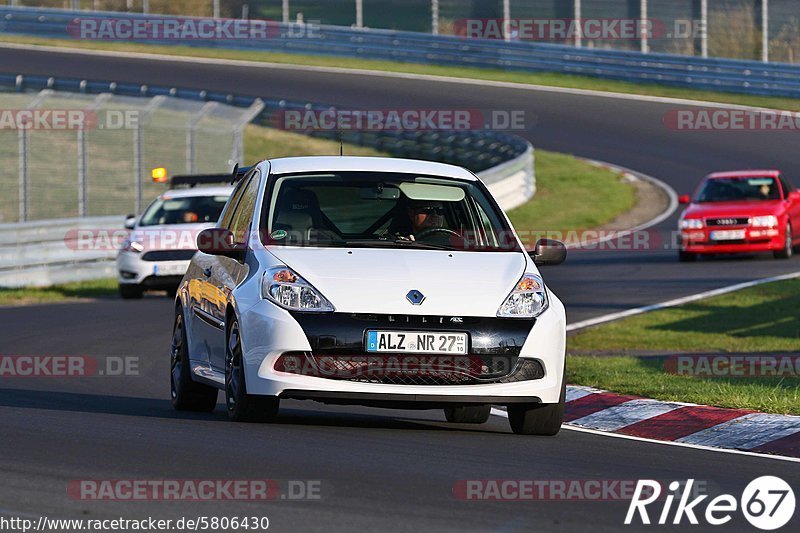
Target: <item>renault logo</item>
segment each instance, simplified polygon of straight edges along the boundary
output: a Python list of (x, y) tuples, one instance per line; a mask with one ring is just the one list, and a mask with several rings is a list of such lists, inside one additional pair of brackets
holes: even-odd
[(425, 297), (422, 293), (417, 290), (410, 290), (406, 296), (407, 300), (414, 305), (421, 305), (425, 299)]

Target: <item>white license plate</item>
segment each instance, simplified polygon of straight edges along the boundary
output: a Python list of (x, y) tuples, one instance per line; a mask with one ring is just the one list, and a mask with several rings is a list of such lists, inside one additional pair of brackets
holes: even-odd
[(464, 333), (443, 332), (387, 331), (367, 331), (366, 352), (381, 353), (408, 353), (431, 354), (467, 354), (468, 342), (468, 335)]
[(153, 270), (154, 276), (170, 276), (179, 275), (183, 276), (186, 272), (188, 268), (188, 264), (155, 264)]
[(744, 240), (746, 235), (744, 230), (719, 230), (717, 231), (712, 231), (710, 234), (710, 239), (718, 241), (723, 240)]

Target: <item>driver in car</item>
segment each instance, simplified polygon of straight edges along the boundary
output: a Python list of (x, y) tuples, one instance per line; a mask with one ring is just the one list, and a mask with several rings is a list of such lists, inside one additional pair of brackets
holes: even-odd
[(444, 224), (444, 217), (445, 211), (442, 202), (431, 201), (433, 202), (416, 202), (409, 206), (408, 212), (411, 222), (411, 237), (413, 241), (415, 236), (423, 233), (428, 230), (442, 228)]

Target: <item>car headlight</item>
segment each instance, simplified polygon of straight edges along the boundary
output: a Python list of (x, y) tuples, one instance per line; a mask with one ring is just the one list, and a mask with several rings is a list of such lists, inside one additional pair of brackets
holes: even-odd
[(310, 284), (295, 272), (287, 267), (275, 267), (267, 270), (262, 280), (261, 292), (262, 298), (269, 299), (285, 309), (300, 311), (319, 312), (330, 312), (335, 311), (333, 305)]
[(541, 315), (547, 308), (549, 303), (545, 286), (543, 281), (539, 276), (531, 274), (525, 274), (500, 307), (497, 313), (497, 317), (522, 318), (531, 318)]
[(704, 226), (702, 219), (693, 219), (680, 219), (679, 224), (680, 229), (702, 229)]
[(125, 239), (122, 244), (121, 250), (123, 251), (135, 253), (140, 253), (144, 250), (144, 246), (140, 243), (134, 240)]
[(765, 216), (758, 216), (750, 218), (750, 225), (756, 227), (762, 227), (773, 228), (778, 226), (778, 219), (773, 215), (769, 215)]

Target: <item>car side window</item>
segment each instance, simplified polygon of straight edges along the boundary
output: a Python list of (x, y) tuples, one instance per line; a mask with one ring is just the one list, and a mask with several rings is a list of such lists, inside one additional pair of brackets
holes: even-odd
[(244, 189), (238, 204), (233, 212), (231, 223), (229, 228), (234, 236), (234, 242), (239, 243), (244, 243), (252, 222), (254, 213), (253, 212), (258, 196), (259, 184), (260, 186), (260, 173), (255, 173), (249, 181)]
[(789, 198), (789, 193), (795, 190), (794, 185), (786, 176), (780, 176), (781, 183), (781, 187), (783, 187), (783, 198)]
[(250, 180), (256, 171), (254, 169), (252, 172), (245, 176), (236, 185), (230, 197), (230, 200), (225, 209), (220, 217), (218, 227), (223, 228), (229, 228), (232, 220), (235, 209), (240, 199)]
[(787, 178), (781, 175), (779, 178), (784, 194), (784, 199), (787, 199), (790, 193), (795, 190), (794, 188)]

